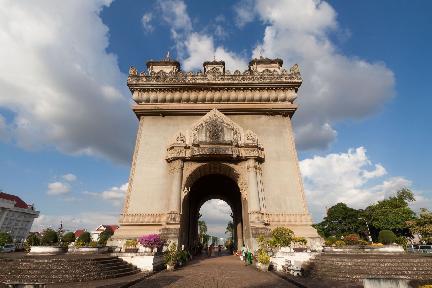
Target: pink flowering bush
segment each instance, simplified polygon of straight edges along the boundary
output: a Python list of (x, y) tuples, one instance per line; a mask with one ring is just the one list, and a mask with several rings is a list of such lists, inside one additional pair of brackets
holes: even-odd
[(162, 239), (161, 238), (159, 234), (147, 234), (149, 235), (144, 235), (138, 238), (138, 242), (145, 247), (149, 248), (153, 251), (154, 248), (161, 248), (165, 243), (166, 242)]

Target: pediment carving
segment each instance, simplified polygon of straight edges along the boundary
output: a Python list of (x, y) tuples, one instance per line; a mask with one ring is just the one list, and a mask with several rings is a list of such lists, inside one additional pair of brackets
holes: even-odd
[(245, 130), (240, 126), (225, 115), (216, 109), (213, 109), (191, 126), (191, 128), (185, 131), (180, 131), (176, 133), (167, 149), (167, 161), (170, 162), (176, 159), (213, 158), (230, 158), (235, 159), (256, 158), (263, 161), (264, 157), (263, 148), (259, 141), (258, 136), (253, 132), (249, 130)]

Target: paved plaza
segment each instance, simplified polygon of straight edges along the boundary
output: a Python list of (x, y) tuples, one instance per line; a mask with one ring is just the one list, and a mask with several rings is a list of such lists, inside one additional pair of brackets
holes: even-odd
[(172, 271), (163, 271), (143, 280), (131, 287), (134, 288), (155, 287), (153, 288), (164, 287), (176, 288), (185, 287), (189, 288), (196, 287), (204, 287), (209, 288), (216, 287), (220, 288), (229, 287), (247, 287), (251, 288), (266, 287), (297, 287), (282, 279), (270, 272), (260, 272), (253, 266), (246, 266), (235, 256), (228, 255), (224, 256), (207, 258), (201, 258), (192, 261), (183, 268)]

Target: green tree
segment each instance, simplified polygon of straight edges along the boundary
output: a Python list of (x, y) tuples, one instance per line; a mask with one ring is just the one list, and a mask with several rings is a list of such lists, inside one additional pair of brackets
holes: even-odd
[(57, 244), (59, 241), (58, 235), (57, 232), (50, 228), (47, 228), (42, 232), (41, 245), (44, 245), (49, 246)]
[(374, 238), (376, 239), (378, 232), (382, 230), (391, 230), (398, 236), (411, 236), (411, 234), (407, 223), (415, 219), (415, 214), (408, 204), (415, 200), (412, 192), (407, 188), (402, 188), (395, 195), (369, 206), (365, 210), (365, 215), (371, 227), (371, 231)]
[(89, 232), (86, 231), (82, 233), (78, 238), (79, 241), (85, 244), (89, 244), (91, 240), (91, 236)]
[(114, 233), (111, 227), (110, 226), (106, 226), (106, 229), (102, 232), (99, 235), (98, 240), (98, 244), (105, 246), (108, 240)]
[(424, 208), (423, 208), (421, 209), (420, 210), (420, 214), (418, 218), (410, 221), (409, 220), (407, 224), (409, 229), (412, 234), (418, 234), (421, 236), (421, 240), (427, 243), (427, 244), (431, 244), (432, 242), (432, 212), (431, 212)]
[(39, 235), (36, 233), (30, 233), (25, 241), (28, 246), (39, 246), (41, 241)]
[(69, 232), (65, 233), (62, 237), (62, 242), (68, 244), (69, 244), (75, 241), (75, 237), (76, 238), (74, 233), (72, 232)]
[(278, 227), (274, 229), (271, 232), (272, 239), (269, 241), (271, 241), (271, 245), (275, 247), (286, 247), (290, 246), (291, 243), (295, 237), (293, 231), (288, 228), (284, 227)]
[(362, 211), (349, 207), (344, 203), (338, 203), (328, 209), (326, 217), (324, 217), (323, 221), (319, 223), (314, 225), (320, 235), (326, 238), (331, 236), (335, 236), (339, 237), (343, 235), (352, 234), (362, 234), (366, 236), (367, 227), (362, 217)]
[(225, 234), (228, 234), (230, 239), (233, 239), (234, 227), (233, 221), (229, 221), (226, 228)]
[[(198, 222), (199, 238), (201, 243), (204, 244), (208, 241), (208, 237), (205, 237), (208, 229), (205, 221), (203, 220), (198, 220)], [(201, 216), (203, 215), (199, 214), (199, 218), (201, 218)]]
[(0, 232), (0, 246), (4, 246), (5, 244), (12, 243), (13, 241), (13, 240), (10, 234), (5, 232)]

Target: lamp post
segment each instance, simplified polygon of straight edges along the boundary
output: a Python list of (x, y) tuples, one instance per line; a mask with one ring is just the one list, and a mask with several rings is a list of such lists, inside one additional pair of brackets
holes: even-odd
[(369, 228), (368, 223), (366, 219), (362, 217), (357, 218), (360, 220), (364, 220), (365, 223), (367, 228), (367, 233), (368, 241), (371, 243), (373, 243), (371, 235)]

